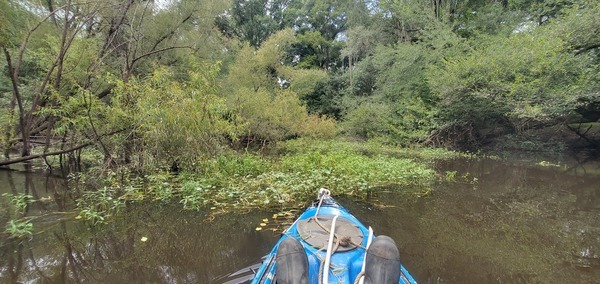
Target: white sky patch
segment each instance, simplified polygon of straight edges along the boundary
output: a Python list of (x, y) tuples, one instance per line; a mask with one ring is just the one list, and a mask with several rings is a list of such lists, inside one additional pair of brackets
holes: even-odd
[(155, 6), (157, 10), (164, 10), (168, 8), (173, 5), (173, 4), (177, 2), (177, 0), (155, 0)]
[(527, 17), (524, 22), (519, 23), (516, 28), (511, 32), (514, 34), (527, 32), (538, 26), (538, 23), (534, 21), (530, 20), (530, 17)]
[(525, 23), (521, 23), (511, 32), (514, 33), (521, 33), (529, 31), (534, 27), (534, 23), (532, 22), (523, 22)]

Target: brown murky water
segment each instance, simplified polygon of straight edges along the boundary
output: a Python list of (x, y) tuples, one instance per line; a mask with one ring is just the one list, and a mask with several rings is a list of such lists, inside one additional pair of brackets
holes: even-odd
[[(398, 243), (404, 264), (420, 283), (598, 283), (600, 276), (600, 163), (571, 166), (537, 165), (512, 161), (483, 160), (449, 160), (438, 165), (439, 172), (456, 171), (457, 182), (440, 184), (426, 196), (418, 197), (422, 190), (406, 189), (380, 193), (369, 203), (340, 199), (341, 203), (366, 224), (373, 226), (377, 234), (390, 235)], [(226, 275), (260, 261), (260, 257), (268, 252), (278, 236), (269, 230), (255, 231), (262, 218), (271, 218), (273, 212), (219, 215), (211, 222), (206, 221), (208, 212), (182, 211), (180, 205), (155, 203), (127, 207), (121, 216), (107, 225), (92, 227), (75, 220), (72, 213), (47, 213), (66, 210), (71, 199), (63, 180), (38, 174), (0, 170), (0, 192), (25, 192), (45, 201), (30, 206), (29, 216), (45, 216), (34, 220), (35, 235), (22, 241), (9, 240), (0, 234), (0, 283), (221, 283)], [(0, 225), (4, 226), (8, 217), (0, 215)]]

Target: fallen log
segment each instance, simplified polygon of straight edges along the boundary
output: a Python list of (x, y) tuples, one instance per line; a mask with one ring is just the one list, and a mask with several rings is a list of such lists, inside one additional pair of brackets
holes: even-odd
[(78, 150), (91, 145), (93, 144), (92, 142), (88, 142), (68, 149), (60, 150), (51, 152), (36, 154), (18, 158), (1, 161), (0, 162), (0, 166), (4, 166), (12, 164), (26, 161), (44, 157), (63, 154)]

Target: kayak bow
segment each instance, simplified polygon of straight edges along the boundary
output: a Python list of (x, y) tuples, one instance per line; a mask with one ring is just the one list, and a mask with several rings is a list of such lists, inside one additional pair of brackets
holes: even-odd
[(283, 235), (263, 261), (255, 275), (252, 284), (286, 283), (364, 283), (388, 283), (417, 284), (414, 279), (400, 262), (398, 250), (393, 240), (385, 235), (373, 239), (372, 229), (367, 229), (364, 225), (331, 197), (329, 191), (322, 188), (319, 192), (319, 201), (309, 206), (289, 228), (284, 231)]

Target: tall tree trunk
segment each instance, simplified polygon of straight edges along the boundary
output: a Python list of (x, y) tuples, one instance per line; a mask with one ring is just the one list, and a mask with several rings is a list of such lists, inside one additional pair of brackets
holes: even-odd
[[(47, 154), (49, 149), (51, 145), (51, 141), (52, 131), (54, 124), (54, 118), (50, 118), (45, 139), (45, 144), (43, 152), (44, 155)], [(47, 166), (50, 170), (52, 170), (52, 166), (48, 161), (46, 157), (47, 156), (43, 156), (44, 161)]]
[(26, 120), (22, 97), (19, 91), (18, 82), (18, 69), (14, 67), (10, 53), (6, 46), (2, 46), (5, 56), (7, 63), (7, 65), (13, 91), (13, 97), (17, 102), (19, 110), (19, 129), (21, 133), (22, 141), (22, 148), (21, 155), (22, 157), (29, 156), (30, 152), (29, 133)]
[[(5, 135), (6, 142), (6, 146), (4, 154), (5, 158), (8, 159), (10, 158), (10, 153), (13, 147), (14, 143), (12, 142), (12, 138), (14, 125), (8, 125), (9, 129), (6, 130)], [(14, 110), (16, 107), (16, 97), (13, 95), (11, 99), (9, 113), (9, 120), (12, 122), (14, 118)]]

